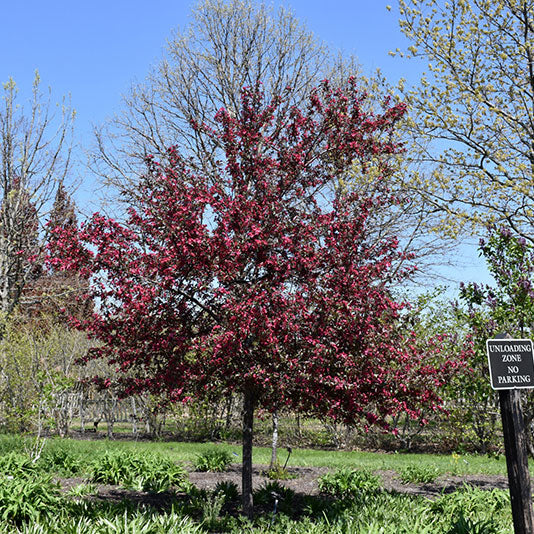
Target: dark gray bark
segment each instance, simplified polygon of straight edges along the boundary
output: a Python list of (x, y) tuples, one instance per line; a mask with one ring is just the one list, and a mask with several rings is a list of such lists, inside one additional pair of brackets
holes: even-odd
[(253, 427), (255, 400), (253, 393), (250, 391), (245, 391), (244, 395), (243, 412), (243, 443), (242, 476), (242, 497), (243, 515), (251, 520), (253, 516), (252, 460)]
[(523, 417), (520, 400), (520, 394), (518, 390), (501, 390), (499, 393), (508, 475), (514, 530), (514, 534), (534, 534), (534, 521), (532, 507), (532, 496), (530, 476), (528, 466), (527, 443)]

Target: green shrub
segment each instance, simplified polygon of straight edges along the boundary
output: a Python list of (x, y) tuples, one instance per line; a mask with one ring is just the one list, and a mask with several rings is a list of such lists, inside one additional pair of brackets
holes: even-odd
[(62, 501), (59, 492), (59, 485), (52, 483), (50, 476), (36, 476), (31, 478), (0, 475), (0, 520), (4, 522), (16, 523), (19, 524), (23, 522), (30, 521), (35, 522), (42, 516), (56, 513), (57, 510)]
[(277, 501), (277, 510), (284, 513), (291, 513), (293, 508), (293, 502), (295, 497), (295, 493), (292, 489), (288, 488), (276, 481), (268, 482), (258, 488), (254, 493), (254, 503), (261, 506), (271, 509), (273, 509), (276, 501)]
[(221, 449), (212, 449), (197, 456), (193, 462), (196, 471), (205, 472), (221, 472), (225, 471), (231, 462), (232, 458), (230, 453)]
[(26, 477), (37, 474), (39, 472), (39, 468), (37, 464), (31, 460), (28, 454), (14, 451), (0, 457), (0, 474), (16, 477)]
[(462, 514), (454, 523), (451, 528), (446, 534), (499, 534), (499, 529), (497, 523), (490, 519), (478, 521), (474, 521), (470, 519), (466, 519)]
[(53, 448), (55, 449), (48, 450), (42, 455), (39, 461), (39, 464), (45, 471), (59, 474), (67, 476), (71, 476), (76, 475), (83, 471), (83, 463), (78, 455), (67, 449), (61, 448)]
[(221, 481), (216, 484), (214, 491), (215, 494), (223, 494), (225, 503), (230, 503), (238, 501), (239, 497), (239, 489), (236, 483), (231, 481)]
[(288, 480), (293, 479), (297, 477), (296, 475), (289, 472), (286, 468), (282, 467), (279, 463), (275, 463), (274, 466), (265, 472), (264, 475), (271, 480)]
[(424, 465), (414, 465), (412, 466), (408, 466), (402, 469), (399, 473), (401, 481), (406, 484), (411, 483), (432, 483), (436, 480), (439, 475), (439, 471), (435, 467)]
[(114, 451), (105, 453), (91, 465), (92, 481), (111, 484), (118, 484), (133, 489), (158, 493), (169, 490), (172, 485), (180, 487), (186, 480), (187, 475), (182, 467), (159, 455), (136, 454), (129, 451)]
[(506, 508), (510, 507), (509, 495), (507, 491), (494, 489), (489, 491), (480, 489), (467, 485), (462, 489), (446, 495), (443, 495), (431, 505), (432, 510), (450, 518), (457, 518), (461, 516), (468, 517), (482, 517), (486, 516), (493, 517)]
[(369, 471), (365, 470), (357, 470), (346, 468), (341, 468), (332, 473), (329, 473), (319, 478), (318, 483), (320, 491), (324, 494), (340, 499), (349, 499), (363, 494), (367, 494), (376, 492), (381, 488), (380, 478)]

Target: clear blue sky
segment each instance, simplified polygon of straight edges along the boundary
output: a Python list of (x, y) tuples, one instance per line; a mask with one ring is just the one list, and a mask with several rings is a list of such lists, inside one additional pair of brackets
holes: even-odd
[[(2, 30), (0, 34), (0, 81), (4, 82), (10, 77), (14, 78), (20, 88), (21, 102), (28, 93), (35, 69), (39, 69), (43, 87), (51, 87), (56, 100), (70, 93), (73, 106), (77, 111), (76, 130), (79, 147), (92, 145), (92, 128), (121, 109), (121, 95), (127, 92), (131, 83), (144, 78), (152, 64), (156, 63), (162, 55), (166, 40), (174, 29), (187, 27), (192, 2), (180, 0), (154, 0), (150, 2), (135, 0), (94, 0), (83, 2), (60, 0), (2, 1)], [(421, 67), (413, 61), (389, 57), (388, 51), (407, 46), (407, 42), (398, 27), (397, 0), (332, 0), (328, 2), (312, 0), (278, 0), (273, 4), (289, 7), (304, 24), (331, 47), (356, 56), (365, 72), (369, 73), (379, 68), (393, 84), (401, 77), (416, 80)], [(469, 262), (474, 262), (467, 270), (448, 273), (455, 278), (480, 278), (485, 275), (473, 248), (465, 250)], [(93, 185), (86, 178), (77, 202), (82, 203)], [(385, 7), (390, 3), (391, 12)]]
[[(39, 69), (44, 86), (51, 86), (55, 95), (71, 94), (73, 104), (78, 112), (78, 129), (83, 136), (89, 131), (91, 123), (98, 123), (119, 110), (121, 94), (127, 92), (132, 80), (144, 78), (151, 65), (161, 57), (166, 40), (176, 27), (185, 28), (189, 19), (190, 9), (194, 2), (177, 0), (154, 0), (150, 2), (135, 0), (93, 0), (88, 2), (23, 0), (19, 2), (3, 2), (2, 9), (3, 27), (0, 33), (0, 80), (4, 82), (11, 75), (22, 89), (30, 86), (34, 70)], [(378, 67), (395, 79), (409, 72), (409, 64), (388, 56), (388, 51), (404, 44), (404, 38), (398, 29), (395, 8), (388, 12), (385, 0), (363, 0), (320, 2), (297, 0), (291, 1), (281, 0), (274, 4), (291, 7), (299, 19), (319, 37), (334, 48), (356, 55), (365, 69), (370, 72)]]

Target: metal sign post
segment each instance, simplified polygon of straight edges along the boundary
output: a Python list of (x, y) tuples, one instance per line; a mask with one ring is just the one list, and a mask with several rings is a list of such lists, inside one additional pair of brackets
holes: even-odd
[(487, 341), (487, 350), (492, 388), (499, 391), (499, 396), (505, 447), (506, 459), (514, 529), (514, 534), (534, 534), (534, 519), (532, 507), (532, 497), (530, 475), (528, 468), (528, 458), (524, 420), (521, 406), (519, 388), (534, 388), (534, 361), (532, 341), (523, 339), (494, 339)]

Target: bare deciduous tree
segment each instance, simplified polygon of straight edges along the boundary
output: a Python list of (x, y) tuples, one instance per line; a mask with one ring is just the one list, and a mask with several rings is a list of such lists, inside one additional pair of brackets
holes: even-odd
[(29, 109), (17, 104), (17, 86), (11, 78), (3, 87), (3, 100), (0, 114), (0, 314), (4, 319), (11, 314), (18, 303), (27, 283), (38, 276), (39, 259), (43, 251), (46, 218), (51, 208), (58, 186), (66, 179), (70, 161), (71, 138), (74, 112), (64, 99), (57, 112), (53, 112), (49, 94), (45, 96), (40, 90), (40, 78), (36, 72)]
[(245, 1), (206, 0), (193, 9), (191, 26), (184, 32), (177, 31), (168, 42), (165, 58), (152, 70), (145, 83), (135, 85), (125, 99), (124, 111), (97, 133), (98, 149), (94, 160), (100, 174), (130, 199), (135, 193), (135, 177), (139, 175), (139, 164), (144, 172), (144, 157), (150, 153), (163, 160), (170, 146), (177, 146), (180, 153), (189, 156), (200, 169), (212, 169), (218, 148), (212, 136), (208, 136), (200, 129), (192, 127), (192, 123), (212, 125), (215, 114), (223, 107), (232, 110), (240, 109), (241, 88), (261, 82), (266, 96), (285, 94), (287, 105), (300, 103), (320, 79), (356, 72), (354, 61), (342, 63), (336, 60), (325, 46), (300, 24), (292, 13), (281, 8), (277, 14), (272, 9)]

